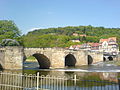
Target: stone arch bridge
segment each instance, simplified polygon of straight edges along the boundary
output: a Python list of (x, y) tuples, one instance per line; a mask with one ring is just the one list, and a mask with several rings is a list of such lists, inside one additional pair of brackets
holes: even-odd
[(27, 57), (32, 56), (34, 56), (37, 60), (40, 66), (40, 68), (63, 68), (67, 66), (69, 67), (70, 66), (74, 66), (72, 67), (76, 66), (87, 65), (94, 63), (98, 63), (97, 62), (103, 61), (103, 53), (101, 52), (93, 52), (85, 50), (69, 50), (61, 48), (26, 48), (14, 46), (15, 47), (8, 47), (0, 48), (0, 67), (4, 69), (23, 69), (23, 63)]

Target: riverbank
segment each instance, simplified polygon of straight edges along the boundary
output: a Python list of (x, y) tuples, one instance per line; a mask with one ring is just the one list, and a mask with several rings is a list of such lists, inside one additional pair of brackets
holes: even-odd
[(35, 57), (31, 56), (27, 58), (26, 61), (29, 62), (36, 62), (37, 61)]
[(120, 66), (120, 60), (116, 60), (118, 61), (110, 61), (104, 62), (107, 64), (112, 64), (118, 66)]
[(26, 62), (37, 62), (37, 60), (33, 59), (27, 59)]

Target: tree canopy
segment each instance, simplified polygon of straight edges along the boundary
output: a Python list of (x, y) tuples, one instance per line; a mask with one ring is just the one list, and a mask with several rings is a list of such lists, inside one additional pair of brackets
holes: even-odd
[(0, 41), (2, 41), (2, 39), (9, 39), (18, 38), (20, 35), (20, 31), (14, 22), (10, 20), (0, 20)]
[(3, 39), (1, 43), (1, 46), (20, 46), (19, 42), (15, 40), (11, 39)]

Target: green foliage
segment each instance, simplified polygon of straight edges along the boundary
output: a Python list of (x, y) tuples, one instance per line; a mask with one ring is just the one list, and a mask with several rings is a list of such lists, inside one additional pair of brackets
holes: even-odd
[[(9, 20), (0, 20), (0, 44), (3, 39), (13, 39), (17, 40), (20, 44), (20, 45), (24, 45), (26, 47), (44, 47), (42, 48), (49, 47), (68, 47), (72, 45), (80, 44), (88, 42), (99, 42), (99, 39), (103, 38), (116, 37), (117, 37), (118, 40), (117, 41), (120, 46), (120, 28), (110, 28), (98, 27), (94, 27), (90, 25), (88, 26), (74, 26), (76, 27), (71, 26), (63, 27), (53, 28), (43, 29), (35, 30), (30, 32), (26, 35), (20, 37), (20, 32), (16, 25), (13, 21)], [(74, 36), (71, 34), (76, 33), (80, 35), (84, 34), (88, 35), (86, 37), (84, 36)], [(7, 45), (12, 46), (16, 45), (15, 43), (10, 41), (10, 42), (7, 43)], [(80, 40), (80, 42), (76, 43), (71, 41), (72, 40)]]
[[(90, 25), (88, 26), (80, 26), (72, 27), (74, 26), (63, 27), (63, 28), (61, 27), (55, 28), (41, 29), (32, 31), (22, 37), (22, 40), (25, 47), (69, 47), (70, 45), (83, 44), (81, 43), (92, 42), (99, 42), (99, 39), (103, 38), (116, 37), (118, 38), (118, 42), (120, 45), (120, 28), (110, 28), (98, 27), (94, 27)], [(71, 35), (74, 33), (78, 33), (79, 35), (84, 34), (88, 35), (86, 37), (84, 36), (75, 36)], [(70, 40), (80, 40), (80, 42), (78, 43), (73, 42)]]
[(89, 35), (87, 38), (86, 36), (86, 42), (99, 42), (100, 38), (95, 36), (90, 37)]
[(20, 36), (20, 31), (19, 30), (13, 21), (9, 20), (0, 20), (0, 41), (2, 41), (2, 39), (14, 39)]
[(3, 39), (1, 43), (1, 46), (20, 46), (19, 42), (15, 41), (17, 40), (9, 39)]
[[(26, 47), (44, 47), (42, 48), (51, 47), (68, 47), (72, 45), (80, 44), (88, 42), (99, 42), (99, 39), (103, 38), (116, 37), (117, 37), (118, 40), (117, 41), (120, 46), (120, 28), (110, 28), (98, 27), (94, 27), (90, 25), (88, 26), (71, 26), (63, 27), (53, 28), (43, 29), (35, 30), (30, 32), (26, 35), (20, 36), (20, 32), (16, 25), (13, 21), (9, 20), (0, 20), (0, 44), (3, 39), (13, 39), (17, 40), (20, 44)], [(10, 42), (6, 44), (12, 46), (16, 43)], [(74, 43), (76, 42), (72, 42), (72, 40), (80, 40), (80, 42)], [(76, 33), (80, 35), (78, 36), (74, 36), (71, 34)], [(85, 34), (88, 36), (79, 36), (82, 35)]]
[(65, 47), (67, 42), (69, 41), (69, 36), (61, 35), (55, 35), (47, 34), (45, 35), (28, 35), (23, 37), (24, 45), (26, 47)]

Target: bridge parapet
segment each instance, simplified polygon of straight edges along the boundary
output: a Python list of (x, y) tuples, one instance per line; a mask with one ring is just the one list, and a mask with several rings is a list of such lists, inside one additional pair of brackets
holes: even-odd
[(93, 61), (93, 63), (99, 62), (103, 61), (103, 52), (101, 51), (90, 51), (90, 50), (86, 52), (88, 52), (88, 56), (89, 55), (92, 57)]
[(61, 48), (24, 48), (24, 50), (29, 51), (65, 51), (67, 49)]
[(44, 50), (44, 48), (24, 48), (24, 50)]
[(0, 51), (5, 51), (5, 48), (1, 47), (3, 48), (0, 48)]
[(73, 50), (62, 48), (31, 48), (15, 47), (3, 47), (5, 48), (0, 48), (0, 53), (1, 55), (0, 60), (1, 60), (0, 62), (6, 70), (7, 69), (18, 68), (22, 68), (23, 64), (23, 59), (24, 61), (26, 56), (26, 58), (33, 55), (33, 56), (35, 55), (39, 55), (35, 57), (39, 57), (38, 61), (39, 60), (41, 59), (42, 60), (45, 56), (45, 60), (46, 60), (50, 61), (51, 65), (50, 67), (56, 68), (60, 68), (65, 67), (65, 62), (72, 62), (69, 60), (74, 60), (75, 64), (76, 62), (75, 66), (86, 65), (87, 65), (88, 59), (88, 55), (90, 55), (93, 59), (93, 63), (101, 61), (103, 61), (103, 52), (95, 51), (90, 51), (81, 49), (79, 50)]

